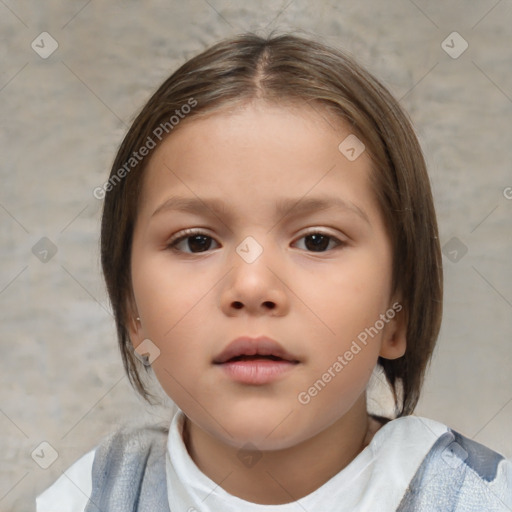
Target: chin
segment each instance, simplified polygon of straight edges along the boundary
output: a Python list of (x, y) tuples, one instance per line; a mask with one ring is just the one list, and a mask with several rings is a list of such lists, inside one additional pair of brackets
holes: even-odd
[[(262, 451), (269, 451), (287, 449), (303, 441), (308, 437), (305, 433), (301, 433), (301, 429), (296, 420), (292, 421), (288, 421), (294, 414), (290, 414), (288, 418), (281, 413), (280, 415), (262, 414), (255, 417), (255, 415), (248, 415), (244, 417), (227, 418), (222, 422), (226, 430), (231, 435), (226, 435), (226, 431), (221, 432), (222, 438), (224, 442), (238, 449), (246, 449), (248, 444), (253, 445), (258, 449)], [(219, 432), (218, 431), (214, 435), (218, 436)]]

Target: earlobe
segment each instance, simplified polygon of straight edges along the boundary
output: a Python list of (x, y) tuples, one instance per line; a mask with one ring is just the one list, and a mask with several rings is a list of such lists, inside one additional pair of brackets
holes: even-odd
[(143, 338), (141, 338), (142, 335), (141, 331), (142, 327), (141, 320), (134, 302), (133, 297), (129, 302), (126, 310), (127, 326), (128, 333), (133, 346), (137, 346)]
[(135, 317), (132, 317), (130, 323), (130, 333), (136, 334), (138, 333), (141, 326), (140, 319), (139, 315)]
[(133, 346), (136, 347), (144, 338), (141, 331), (142, 329), (142, 325), (137, 306), (133, 292), (131, 292), (127, 300), (126, 305), (126, 319), (128, 334)]
[(135, 314), (128, 320), (128, 332), (132, 345), (134, 348), (138, 346), (144, 338), (142, 331), (142, 326), (140, 317)]
[(390, 319), (385, 328), (383, 334), (380, 353), (380, 357), (387, 359), (396, 359), (403, 356), (405, 353), (407, 345), (407, 316), (405, 311), (399, 302), (395, 302), (389, 311), (394, 311), (394, 315), (392, 319)]

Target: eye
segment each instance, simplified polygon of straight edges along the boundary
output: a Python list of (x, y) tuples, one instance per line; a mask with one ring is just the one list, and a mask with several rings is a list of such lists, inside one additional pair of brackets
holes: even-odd
[[(190, 229), (180, 233), (168, 243), (167, 248), (180, 252), (194, 254), (205, 252), (211, 249), (212, 242), (216, 244), (220, 247), (214, 239), (205, 233), (198, 230)], [(304, 240), (304, 249), (310, 252), (325, 252), (336, 247), (345, 245), (344, 243), (332, 235), (319, 231), (315, 231), (306, 234), (298, 240)]]
[[(212, 241), (216, 243), (213, 238), (201, 231), (189, 229), (181, 232), (181, 236), (175, 237), (168, 242), (167, 248), (174, 250), (178, 252), (190, 253), (194, 254), (208, 251), (211, 247)], [(187, 247), (188, 251), (182, 247)]]
[[(333, 242), (335, 247), (345, 244), (337, 238), (333, 236), (323, 232), (319, 231), (315, 231), (308, 233), (299, 239), (300, 240), (304, 239), (304, 245), (306, 249), (311, 252), (325, 252)], [(329, 248), (333, 248), (332, 246)]]

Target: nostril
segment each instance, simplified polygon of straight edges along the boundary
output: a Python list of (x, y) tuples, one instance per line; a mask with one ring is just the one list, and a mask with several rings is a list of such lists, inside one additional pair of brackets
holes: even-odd
[[(274, 302), (270, 301), (265, 301), (264, 303), (263, 301), (263, 306), (269, 309), (275, 309), (276, 305)], [(234, 301), (232, 304), (232, 306), (236, 309), (240, 309), (244, 307), (243, 305), (244, 304), (239, 301)]]

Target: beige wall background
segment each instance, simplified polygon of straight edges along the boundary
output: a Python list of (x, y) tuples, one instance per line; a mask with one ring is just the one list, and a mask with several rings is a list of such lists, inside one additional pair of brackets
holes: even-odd
[[(464, 434), (512, 457), (512, 378), (512, 3), (508, 0), (459, 1), (425, 0), (311, 1), (145, 0), (4, 1), (0, 1), (0, 111), (2, 121), (0, 131), (0, 308), (1, 314), (0, 463), (0, 511), (32, 511), (34, 496), (53, 482), (63, 471), (119, 423), (132, 418), (166, 422), (168, 408), (145, 406), (128, 385), (117, 350), (113, 322), (100, 274), (98, 248), (101, 201), (92, 196), (94, 188), (105, 182), (116, 148), (135, 113), (162, 80), (188, 58), (220, 39), (249, 29), (267, 35), (272, 29), (314, 35), (325, 42), (348, 50), (381, 79), (409, 111), (425, 151), (434, 190), (444, 255), (446, 289), (443, 328), (417, 413), (444, 422)], [(59, 456), (46, 470), (53, 451), (41, 442), (48, 442)]]

